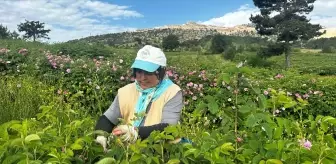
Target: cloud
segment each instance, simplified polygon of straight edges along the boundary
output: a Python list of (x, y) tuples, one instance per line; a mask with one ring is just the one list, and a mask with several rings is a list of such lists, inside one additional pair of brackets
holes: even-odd
[(334, 28), (336, 27), (336, 1), (334, 0), (319, 0), (314, 3), (314, 9), (309, 15), (310, 18), (312, 23), (318, 23), (325, 27)]
[[(258, 9), (259, 8), (249, 6), (248, 4), (245, 4), (235, 11), (227, 13), (223, 16), (211, 19), (200, 23), (210, 25), (212, 25), (230, 27), (238, 25), (251, 23), (249, 19), (252, 13), (254, 15), (260, 13)], [(314, 9), (308, 16), (312, 23), (318, 23), (322, 25), (323, 27), (332, 28), (336, 27), (336, 0), (319, 0), (314, 3)]]
[(224, 16), (216, 18), (213, 18), (207, 21), (201, 22), (203, 24), (210, 25), (223, 26), (228, 27), (232, 27), (237, 25), (246, 24), (250, 23), (249, 19), (251, 15), (251, 14), (255, 14), (258, 13), (258, 9), (256, 8), (251, 8), (249, 5), (245, 4), (247, 5), (243, 5), (236, 11), (230, 12), (225, 14)]
[(51, 29), (49, 36), (51, 38), (50, 42), (60, 42), (98, 34), (119, 32), (131, 30), (135, 30), (136, 28), (111, 25), (110, 21), (124, 19), (144, 17), (143, 15), (133, 10), (130, 10), (128, 6), (122, 6), (104, 2), (91, 0), (83, 0), (79, 1), (75, 0), (59, 0), (55, 1), (45, 0), (4, 0), (0, 2), (0, 23), (8, 27), (11, 31), (16, 30), (17, 32), (17, 24), (25, 21), (25, 19), (30, 20), (38, 20), (45, 23), (45, 27)]

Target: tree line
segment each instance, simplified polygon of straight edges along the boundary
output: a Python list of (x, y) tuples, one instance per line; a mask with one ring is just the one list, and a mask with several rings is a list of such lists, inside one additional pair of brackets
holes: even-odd
[(51, 30), (49, 29), (45, 29), (45, 23), (38, 21), (34, 21), (24, 20), (26, 21), (17, 25), (17, 30), (24, 33), (21, 38), (20, 38), (20, 34), (15, 31), (15, 30), (12, 32), (5, 26), (1, 24), (0, 25), (0, 39), (32, 39), (35, 42), (38, 38), (42, 38), (49, 39), (48, 34)]

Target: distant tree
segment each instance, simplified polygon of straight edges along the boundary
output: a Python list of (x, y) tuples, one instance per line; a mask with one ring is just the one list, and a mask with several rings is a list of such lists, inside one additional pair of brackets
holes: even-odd
[(136, 43), (139, 49), (140, 48), (144, 45), (143, 44), (141, 38), (137, 37), (135, 37), (134, 40)]
[(134, 39), (135, 43), (136, 41), (138, 45), (141, 45), (142, 41), (139, 37), (135, 37)]
[(180, 43), (179, 44), (179, 40), (178, 36), (171, 34), (163, 38), (162, 45), (163, 49), (168, 50), (172, 50), (178, 47)]
[(9, 30), (6, 28), (8, 27), (6, 27), (1, 24), (0, 25), (0, 39), (5, 39), (10, 38), (11, 34)]
[(33, 38), (34, 43), (36, 39), (39, 38), (43, 38), (50, 39), (47, 34), (48, 33), (52, 30), (48, 29), (44, 29), (44, 24), (46, 23), (42, 23), (38, 21), (30, 21), (26, 20), (26, 22), (22, 23), (21, 22), (18, 26), (18, 31), (21, 32), (25, 32), (25, 35), (24, 33), (23, 38)]
[(210, 49), (211, 53), (217, 53), (215, 54), (222, 53), (227, 50), (229, 46), (230, 48), (231, 43), (229, 39), (226, 36), (220, 34), (214, 35), (211, 41)]
[(250, 19), (252, 23), (254, 23), (257, 33), (261, 35), (268, 36), (275, 36), (278, 43), (284, 43), (284, 50), (286, 61), (286, 68), (290, 67), (290, 53), (291, 43), (298, 40), (308, 40), (314, 37), (322, 35), (324, 32), (319, 31), (323, 28), (317, 24), (311, 24), (304, 14), (309, 14), (313, 9), (313, 3), (317, 0), (297, 0), (293, 1), (283, 0), (253, 0), (255, 6), (260, 9), (260, 13), (255, 16), (251, 15)]
[(14, 31), (10, 34), (11, 38), (15, 39), (19, 39), (19, 34), (15, 31)]

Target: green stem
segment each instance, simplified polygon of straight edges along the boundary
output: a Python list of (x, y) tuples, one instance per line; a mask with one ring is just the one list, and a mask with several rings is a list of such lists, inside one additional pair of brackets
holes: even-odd
[[(235, 113), (235, 134), (236, 140), (238, 137), (237, 127), (238, 125), (238, 108), (237, 103), (238, 99), (238, 95), (236, 92), (235, 97), (235, 104), (236, 108)], [(238, 147), (238, 143), (237, 141), (235, 145), (236, 149), (235, 152), (235, 156), (237, 156)]]
[[(322, 159), (322, 156), (324, 152), (323, 149), (320, 155), (319, 154), (319, 159), (318, 164), (320, 164), (324, 158), (324, 156)], [(322, 136), (321, 142), (323, 143), (324, 137), (323, 139), (324, 135), (320, 135)]]
[(129, 149), (129, 145), (127, 145), (126, 148), (126, 160), (128, 163), (129, 158), (128, 160)]
[(162, 143), (160, 144), (161, 148), (162, 159), (163, 163), (165, 163), (163, 149), (163, 144)]

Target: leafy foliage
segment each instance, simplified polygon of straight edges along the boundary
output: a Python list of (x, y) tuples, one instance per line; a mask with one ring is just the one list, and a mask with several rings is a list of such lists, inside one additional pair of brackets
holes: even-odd
[(230, 40), (226, 37), (222, 35), (214, 35), (216, 36), (212, 37), (210, 49), (211, 53), (212, 53), (216, 54), (221, 53), (227, 50), (230, 45), (232, 44), (231, 40)]
[(321, 48), (326, 47), (335, 46), (336, 44), (336, 37), (331, 37), (333, 38), (322, 38), (309, 40), (305, 45), (305, 47), (313, 49), (323, 49)]
[(31, 21), (25, 20), (25, 22), (18, 25), (18, 31), (21, 32), (25, 32), (25, 35), (24, 33), (23, 38), (33, 38), (33, 42), (34, 41), (39, 38), (45, 38), (49, 39), (48, 35), (46, 34), (48, 33), (52, 30), (48, 29), (44, 29), (44, 24), (46, 23), (42, 23), (39, 21)]
[(10, 37), (10, 31), (6, 28), (8, 27), (6, 27), (1, 24), (0, 25), (0, 39), (5, 39)]
[(336, 51), (336, 49), (332, 46), (324, 46), (322, 49), (322, 53), (335, 53)]
[(180, 43), (179, 44), (179, 39), (177, 35), (175, 35), (171, 34), (163, 38), (162, 42), (162, 46), (164, 50), (172, 50), (178, 47)]
[[(1, 71), (8, 80), (4, 81), (0, 91), (9, 92), (15, 90), (12, 96), (5, 96), (0, 100), (10, 105), (11, 97), (18, 98), (22, 92), (33, 98), (34, 94), (31, 90), (24, 92), (24, 87), (36, 89), (36, 93), (45, 103), (34, 106), (28, 101), (16, 104), (20, 106), (26, 105), (38, 112), (34, 117), (16, 116), (17, 118), (0, 125), (0, 163), (137, 163), (315, 163), (335, 163), (336, 158), (335, 141), (335, 93), (334, 89), (335, 81), (332, 77), (323, 77), (298, 73), (299, 68), (304, 69), (306, 60), (296, 59), (302, 63), (292, 70), (282, 71), (247, 67), (242, 63), (238, 65), (222, 59), (221, 55), (205, 56), (190, 51), (189, 54), (172, 52), (166, 54), (171, 64), (167, 71), (167, 76), (180, 86), (184, 94), (185, 106), (182, 112), (182, 119), (180, 124), (166, 128), (164, 132), (153, 132), (150, 137), (144, 140), (139, 140), (134, 144), (123, 143), (117, 138), (93, 129), (97, 119), (110, 105), (118, 88), (133, 81), (129, 68), (134, 58), (135, 50), (119, 50), (105, 47), (111, 56), (93, 58), (99, 55), (87, 53), (93, 48), (87, 45), (77, 51), (76, 44), (69, 44), (69, 55), (60, 53), (58, 45), (48, 45), (9, 40), (0, 42), (1, 48), (7, 48), (0, 56), (6, 62), (16, 58), (20, 59), (8, 69)], [(334, 54), (310, 54), (297, 52), (296, 57), (307, 56), (315, 65), (323, 63), (327, 60), (332, 64)], [(110, 137), (107, 153), (94, 140), (96, 134), (102, 134)], [(170, 144), (170, 141), (182, 137), (189, 138), (193, 143)], [(16, 85), (22, 77), (25, 85), (19, 89)], [(6, 111), (11, 110), (12, 106), (4, 104)], [(39, 81), (45, 82), (40, 89)], [(18, 53), (23, 47), (28, 50)], [(278, 61), (277, 56), (270, 58)], [(81, 56), (75, 55), (82, 51)], [(40, 91), (46, 89), (45, 93)]]
[(16, 31), (10, 32), (11, 31), (6, 28), (8, 27), (6, 27), (1, 24), (0, 25), (0, 39), (18, 39), (19, 35)]
[(257, 54), (259, 54), (257, 55), (263, 58), (267, 58), (273, 56), (277, 56), (282, 55), (285, 51), (286, 49), (285, 44), (281, 43), (270, 43), (272, 44), (268, 44), (267, 47), (263, 48), (261, 48)]

